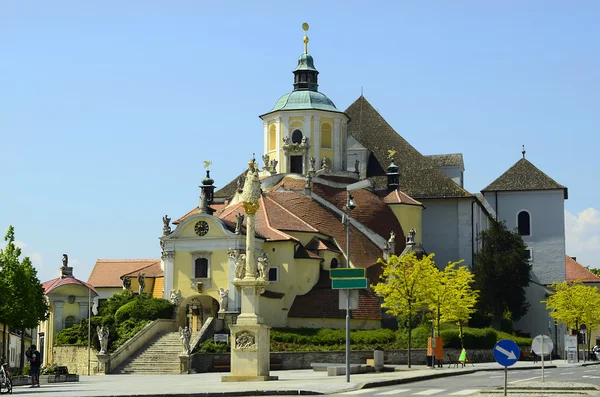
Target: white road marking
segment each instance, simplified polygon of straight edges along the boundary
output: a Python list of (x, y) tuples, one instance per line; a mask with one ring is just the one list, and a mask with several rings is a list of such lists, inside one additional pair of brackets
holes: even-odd
[(585, 370), (582, 372), (595, 372), (598, 370), (594, 369), (590, 369), (592, 370)]
[(563, 373), (560, 373), (560, 375), (570, 375), (575, 373), (573, 372), (567, 372)]
[(509, 382), (507, 383), (515, 383), (527, 381), (536, 379), (540, 379), (542, 377), (540, 376), (536, 377), (534, 377), (518, 380), (517, 380)]
[(449, 394), (450, 396), (455, 395), (467, 395), (475, 393), (481, 391), (478, 389), (467, 389), (463, 390), (455, 392)]
[(581, 377), (586, 378), (599, 379), (600, 377), (600, 376), (590, 375), (584, 375)]
[(393, 390), (379, 393), (376, 395), (393, 395), (402, 393), (410, 391), (412, 389), (395, 389), (397, 390)]
[(412, 394), (415, 395), (431, 395), (439, 393), (445, 391), (445, 389), (429, 389), (419, 392)]
[(365, 394), (371, 392), (373, 392), (373, 389), (360, 389), (358, 390), (351, 391), (343, 393), (340, 394), (347, 395), (354, 395)]
[(490, 376), (490, 379), (498, 378), (502, 378), (505, 376), (503, 375), (497, 375), (495, 376)]

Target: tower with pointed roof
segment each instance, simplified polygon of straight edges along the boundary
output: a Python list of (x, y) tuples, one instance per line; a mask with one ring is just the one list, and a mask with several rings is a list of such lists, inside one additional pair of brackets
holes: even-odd
[(304, 23), (304, 52), (299, 56), (297, 66), (294, 70), (293, 90), (281, 97), (270, 111), (260, 116), (263, 121), (265, 165), (273, 173), (285, 173), (306, 174), (311, 171), (316, 172), (324, 168), (330, 171), (346, 171), (346, 158), (345, 154), (348, 117), (343, 111), (338, 110), (333, 102), (324, 94), (318, 91), (318, 71), (314, 65), (314, 59), (308, 52), (308, 24)]

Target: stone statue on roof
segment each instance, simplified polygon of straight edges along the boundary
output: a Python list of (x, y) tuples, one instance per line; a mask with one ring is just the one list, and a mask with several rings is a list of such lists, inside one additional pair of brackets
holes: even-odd
[(354, 172), (357, 174), (361, 173), (360, 172), (359, 168), (360, 162), (357, 158), (355, 161), (354, 170)]
[(278, 161), (274, 159), (273, 158), (270, 162), (270, 171), (276, 171), (276, 166), (277, 168)]
[(268, 169), (269, 167), (269, 156), (270, 155), (266, 154), (262, 156), (263, 164), (264, 162), (263, 169)]
[(167, 214), (163, 218), (163, 236), (166, 236), (170, 234), (171, 232), (170, 224), (171, 218), (169, 218)]
[(416, 230), (413, 228), (409, 230), (409, 235), (407, 243), (409, 243), (414, 244), (415, 242)]
[(68, 265), (68, 256), (67, 254), (63, 254), (62, 261), (62, 265), (63, 267), (67, 267)]
[(330, 165), (330, 159), (326, 156), (325, 155), (322, 159), (321, 164), (321, 168), (326, 170), (329, 169)]
[(237, 192), (240, 193), (243, 191), (244, 180), (243, 176), (241, 176), (237, 179), (236, 184), (237, 188)]
[(124, 290), (129, 291), (131, 287), (131, 281), (130, 277), (126, 276), (123, 279), (122, 283), (123, 287)]
[(145, 283), (145, 273), (138, 273), (139, 295), (143, 294), (145, 289), (146, 284)]
[(310, 166), (310, 171), (316, 171), (315, 168), (316, 159), (315, 157), (311, 157), (309, 160)]

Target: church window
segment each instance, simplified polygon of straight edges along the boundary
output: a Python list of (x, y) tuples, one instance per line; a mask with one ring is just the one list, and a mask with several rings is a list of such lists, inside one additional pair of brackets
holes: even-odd
[(279, 268), (277, 267), (270, 267), (268, 273), (268, 281), (273, 282), (277, 282), (279, 277)]
[(271, 151), (276, 149), (276, 127), (273, 123), (269, 128), (268, 133), (268, 150)]
[(335, 269), (339, 267), (339, 262), (336, 258), (332, 258), (330, 262), (330, 269)]
[(206, 258), (196, 258), (194, 264), (194, 278), (208, 278), (208, 259)]
[(518, 230), (520, 235), (525, 236), (529, 236), (531, 233), (530, 214), (526, 211), (522, 211), (518, 213), (517, 220)]
[(525, 250), (528, 261), (532, 262), (533, 260), (533, 250), (530, 248), (529, 248), (525, 249)]
[(298, 129), (297, 129), (293, 131), (292, 134), (291, 138), (293, 143), (295, 143), (300, 144), (302, 140), (303, 136), (302, 131)]
[(332, 132), (331, 125), (327, 123), (323, 123), (321, 127), (321, 147), (326, 148), (332, 148)]
[(70, 315), (71, 316), (67, 316), (64, 321), (64, 328), (69, 328), (73, 326), (76, 322), (76, 320), (74, 316)]

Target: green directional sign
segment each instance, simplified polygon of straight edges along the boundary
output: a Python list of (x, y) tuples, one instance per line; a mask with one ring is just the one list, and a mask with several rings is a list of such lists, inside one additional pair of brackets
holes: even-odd
[(338, 268), (330, 270), (330, 279), (351, 278), (366, 278), (366, 269), (362, 268)]
[(332, 279), (332, 289), (366, 289), (368, 285), (368, 281), (367, 278), (347, 278), (345, 279)]

